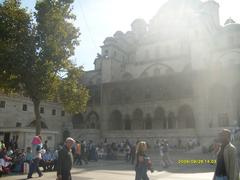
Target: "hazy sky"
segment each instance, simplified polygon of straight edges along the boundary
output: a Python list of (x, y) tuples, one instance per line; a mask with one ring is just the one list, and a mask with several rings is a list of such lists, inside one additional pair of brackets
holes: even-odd
[[(93, 63), (97, 53), (100, 52), (100, 46), (103, 45), (103, 42), (106, 37), (111, 36), (118, 30), (125, 32), (131, 29), (130, 25), (134, 19), (139, 18), (143, 18), (148, 22), (156, 13), (163, 3), (164, 3), (168, 0), (75, 0), (74, 5), (74, 13), (77, 17), (75, 24), (76, 26), (80, 27), (81, 34), (80, 39), (81, 40), (80, 45), (76, 50), (75, 54), (74, 61), (77, 65), (83, 65), (85, 70), (91, 70), (94, 68)], [(220, 5), (220, 21), (222, 25), (228, 17), (232, 17), (236, 22), (240, 22), (240, 0), (216, 0)], [(28, 7), (30, 10), (34, 9), (34, 5), (37, 0), (22, 0), (23, 7)]]

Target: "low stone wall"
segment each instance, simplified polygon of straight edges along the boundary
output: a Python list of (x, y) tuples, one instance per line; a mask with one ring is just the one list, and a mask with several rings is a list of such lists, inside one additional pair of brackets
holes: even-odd
[(193, 129), (183, 129), (179, 130), (173, 129), (175, 130), (142, 130), (122, 131), (124, 130), (118, 131), (108, 131), (104, 132), (103, 136), (106, 138), (107, 138), (108, 142), (118, 142), (125, 141), (127, 138), (131, 143), (135, 143), (138, 140), (142, 140), (147, 141), (150, 145), (154, 145), (157, 140), (166, 139), (167, 139), (170, 145), (177, 145), (178, 141), (178, 139), (181, 139), (182, 143), (185, 143), (186, 140), (190, 138), (194, 138), (198, 136), (196, 136), (196, 131)]
[(93, 140), (95, 142), (99, 142), (100, 140), (100, 130), (92, 129), (74, 129), (69, 133), (71, 133), (71, 137), (72, 137), (79, 141), (84, 140), (88, 141), (89, 140)]
[[(128, 139), (131, 143), (135, 143), (138, 140), (142, 140), (147, 141), (153, 147), (157, 140), (167, 139), (169, 143), (170, 147), (171, 146), (177, 145), (179, 140), (181, 140), (181, 142), (184, 146), (190, 139), (196, 138), (199, 140), (201, 145), (210, 145), (217, 136), (218, 134), (223, 128), (210, 128), (200, 131), (196, 131), (196, 129), (181, 129), (147, 130), (107, 130), (101, 133), (101, 131), (100, 130), (90, 129), (72, 130), (71, 132), (71, 136), (78, 140), (92, 140), (95, 142), (103, 142), (105, 138), (106, 138), (109, 143), (114, 142), (118, 143), (124, 141)], [(231, 129), (230, 127), (227, 129)]]

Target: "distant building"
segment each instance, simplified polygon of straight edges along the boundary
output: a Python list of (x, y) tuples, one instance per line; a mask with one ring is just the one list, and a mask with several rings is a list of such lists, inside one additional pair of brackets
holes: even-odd
[(106, 138), (110, 141), (118, 141), (128, 139), (132, 141), (139, 139), (144, 139), (153, 143), (156, 139), (167, 138), (172, 143), (176, 143), (179, 138), (183, 140), (192, 137), (198, 137), (202, 143), (212, 139), (221, 127), (235, 127), (240, 121), (240, 24), (229, 18), (222, 27), (219, 22), (219, 4), (212, 0), (202, 2), (198, 0), (168, 0), (148, 23), (138, 18), (131, 23), (131, 31), (124, 33), (118, 30), (112, 37), (108, 37), (104, 40), (101, 52), (94, 61), (95, 69), (85, 73), (84, 82), (90, 89), (91, 98), (86, 112), (63, 118), (46, 117), (46, 125), (50, 127), (51, 123), (59, 125), (48, 128), (73, 136), (78, 139), (93, 139), (98, 140)]

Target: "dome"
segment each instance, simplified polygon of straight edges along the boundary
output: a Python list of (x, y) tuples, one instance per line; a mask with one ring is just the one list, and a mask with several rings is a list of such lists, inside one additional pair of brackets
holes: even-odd
[(140, 25), (145, 25), (146, 27), (147, 24), (145, 20), (140, 18), (136, 19), (131, 23), (131, 26)]
[(225, 21), (224, 25), (232, 24), (237, 23), (230, 17)]
[(134, 35), (135, 34), (131, 31), (127, 31), (125, 35), (128, 37), (133, 37)]
[(200, 0), (168, 0), (164, 5), (160, 7), (160, 8), (155, 16), (155, 17), (163, 14), (164, 13), (171, 11), (177, 11), (179, 13), (183, 13), (181, 12), (185, 9), (189, 10), (190, 9), (199, 9), (199, 8), (202, 3)]
[(219, 4), (214, 0), (209, 0), (203, 3), (204, 5), (207, 4), (213, 4), (219, 6)]
[(131, 26), (132, 30), (137, 36), (145, 34), (147, 31), (147, 24), (144, 19), (136, 19), (132, 22)]
[(240, 24), (234, 23), (230, 24), (228, 24), (223, 27), (223, 32), (230, 33), (234, 33), (239, 32), (240, 34)]
[(112, 37), (107, 37), (104, 41), (104, 42), (102, 43), (107, 44), (115, 43), (117, 41)]
[(121, 31), (116, 31), (114, 35), (115, 38), (120, 38), (124, 36), (124, 33)]

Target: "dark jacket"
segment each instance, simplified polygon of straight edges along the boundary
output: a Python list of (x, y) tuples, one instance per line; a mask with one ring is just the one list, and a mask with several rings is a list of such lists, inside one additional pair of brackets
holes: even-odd
[(57, 175), (68, 176), (70, 176), (70, 171), (72, 167), (73, 163), (73, 156), (71, 151), (68, 151), (66, 147), (64, 146), (62, 150), (60, 150), (58, 156), (57, 171)]

